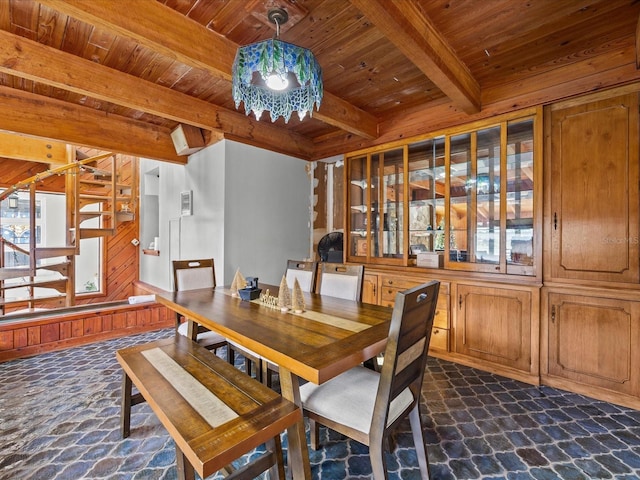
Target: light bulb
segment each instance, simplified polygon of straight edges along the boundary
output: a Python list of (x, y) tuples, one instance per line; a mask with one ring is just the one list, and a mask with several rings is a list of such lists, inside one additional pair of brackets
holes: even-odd
[(285, 77), (281, 77), (275, 73), (271, 73), (267, 78), (265, 82), (268, 88), (278, 91), (283, 90), (288, 87), (288, 81)]

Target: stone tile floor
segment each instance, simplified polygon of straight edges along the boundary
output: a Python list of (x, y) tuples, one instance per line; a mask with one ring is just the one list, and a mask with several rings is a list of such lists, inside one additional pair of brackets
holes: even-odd
[[(547, 387), (536, 387), (430, 357), (422, 393), (427, 404), (423, 411), (433, 479), (640, 479), (640, 412)], [(176, 479), (174, 444), (146, 404), (133, 407), (131, 437), (122, 441), (119, 434), (119, 408), (121, 373), (114, 354), (116, 349), (173, 335), (171, 330), (163, 330), (8, 362), (0, 363), (0, 480), (153, 479)], [(371, 478), (367, 447), (322, 428), (324, 448), (310, 454), (314, 479), (329, 480)], [(394, 437), (395, 452), (387, 458), (391, 479), (419, 479), (408, 423)]]

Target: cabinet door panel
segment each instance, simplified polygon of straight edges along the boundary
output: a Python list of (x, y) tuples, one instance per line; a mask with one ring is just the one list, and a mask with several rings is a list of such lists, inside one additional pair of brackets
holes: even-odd
[(638, 218), (638, 104), (636, 94), (564, 109), (552, 113), (551, 185), (552, 205), (551, 213), (552, 253), (552, 277), (567, 278), (609, 281), (639, 282)]
[(591, 385), (612, 389), (621, 393), (638, 394), (639, 366), (638, 346), (640, 342), (639, 314), (640, 310), (638, 303), (634, 302), (574, 295), (550, 294), (549, 334), (549, 374), (555, 375)]
[(458, 285), (458, 292), (455, 352), (526, 371), (530, 371), (531, 355), (531, 292), (497, 288), (488, 288), (465, 285)]
[(363, 279), (362, 300), (363, 302), (373, 304), (378, 304), (378, 276), (370, 274), (365, 274)]

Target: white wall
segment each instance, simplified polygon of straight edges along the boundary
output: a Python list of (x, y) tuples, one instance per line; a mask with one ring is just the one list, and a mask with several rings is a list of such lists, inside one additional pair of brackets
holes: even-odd
[[(305, 161), (230, 141), (221, 141), (191, 156), (187, 165), (183, 166), (148, 160), (141, 161), (141, 178), (144, 183), (144, 173), (157, 168), (159, 176), (158, 228), (160, 239), (160, 256), (140, 255), (140, 279), (164, 289), (172, 289), (170, 259), (175, 258), (215, 258), (217, 284), (230, 284), (237, 267), (247, 276), (257, 276), (264, 282), (279, 284), (288, 258), (307, 258), (310, 254), (310, 180), (307, 174)], [(180, 216), (180, 191), (193, 191), (193, 216)], [(144, 213), (157, 214), (145, 211), (145, 193), (143, 184), (141, 188), (141, 238), (146, 238), (144, 229), (152, 228)], [(174, 252), (179, 242), (179, 256)]]
[(256, 276), (263, 282), (278, 285), (285, 271), (287, 259), (304, 259), (310, 257), (310, 179), (307, 173), (307, 162), (302, 160), (234, 142), (227, 142), (227, 155), (225, 208), (226, 212), (225, 231), (225, 283), (230, 283), (237, 268), (246, 276)]

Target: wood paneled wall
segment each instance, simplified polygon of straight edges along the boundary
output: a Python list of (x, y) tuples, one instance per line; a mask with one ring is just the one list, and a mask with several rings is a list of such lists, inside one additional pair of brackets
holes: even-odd
[(175, 325), (175, 314), (160, 304), (150, 303), (148, 304), (110, 306), (106, 308), (97, 306), (90, 311), (72, 312), (67, 309), (61, 310), (61, 314), (31, 320), (0, 323), (0, 362), (13, 359), (71, 347), (117, 337), (169, 327)]

